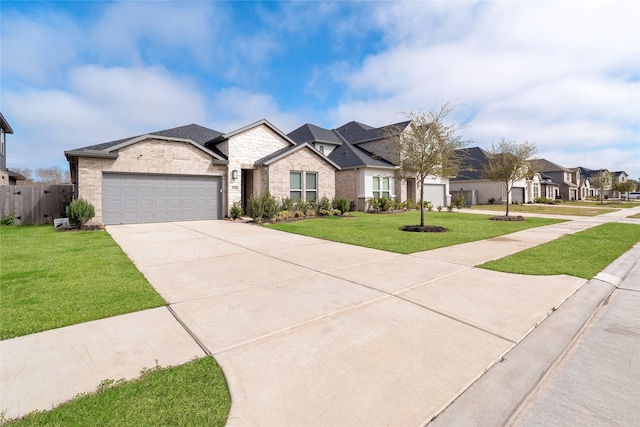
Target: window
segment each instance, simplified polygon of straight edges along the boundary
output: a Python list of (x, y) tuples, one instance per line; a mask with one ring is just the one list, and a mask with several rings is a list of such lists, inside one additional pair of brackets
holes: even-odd
[(325, 146), (323, 145), (318, 145), (318, 149), (320, 153), (325, 154)]
[(305, 201), (309, 202), (317, 200), (317, 173), (313, 172), (307, 172), (305, 178), (305, 190), (306, 192), (305, 197)]
[(533, 183), (533, 195), (534, 199), (539, 197), (539, 184), (537, 183)]
[(302, 172), (290, 171), (290, 198), (295, 201), (301, 200), (302, 196)]
[(0, 155), (4, 155), (5, 153), (5, 133), (4, 129), (0, 129)]
[(379, 197), (390, 198), (390, 181), (389, 177), (373, 177), (373, 197)]

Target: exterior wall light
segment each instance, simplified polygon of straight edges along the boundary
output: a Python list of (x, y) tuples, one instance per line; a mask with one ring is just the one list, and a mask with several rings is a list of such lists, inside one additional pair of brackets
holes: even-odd
[(238, 179), (238, 170), (233, 170), (232, 173), (232, 179)]

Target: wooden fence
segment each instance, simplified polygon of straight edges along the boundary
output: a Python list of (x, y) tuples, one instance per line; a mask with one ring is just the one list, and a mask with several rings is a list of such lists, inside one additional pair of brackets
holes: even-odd
[(55, 218), (65, 217), (65, 207), (71, 202), (73, 193), (74, 185), (68, 185), (35, 184), (33, 185), (22, 185), (0, 186), (0, 220), (12, 215), (14, 216), (16, 224), (27, 225), (53, 224)]

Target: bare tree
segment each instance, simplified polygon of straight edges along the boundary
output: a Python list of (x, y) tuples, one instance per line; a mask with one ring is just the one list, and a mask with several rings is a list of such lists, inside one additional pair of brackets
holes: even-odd
[(35, 173), (37, 178), (37, 182), (56, 184), (62, 183), (64, 179), (63, 176), (64, 174), (61, 168), (57, 166), (47, 168), (41, 168), (37, 169)]
[(439, 111), (423, 111), (404, 113), (411, 123), (404, 129), (390, 128), (386, 138), (399, 154), (399, 163), (400, 173), (402, 177), (415, 176), (420, 183), (420, 226), (424, 227), (424, 181), (429, 177), (445, 177), (454, 176), (458, 173), (461, 163), (461, 157), (455, 152), (465, 145), (459, 134), (460, 126), (444, 124), (445, 118), (456, 108), (448, 102), (441, 106)]
[(25, 178), (25, 179), (17, 182), (21, 185), (26, 185), (31, 184), (34, 182), (32, 169), (26, 168), (12, 168), (12, 172), (13, 171), (19, 174)]
[(521, 143), (501, 138), (497, 143), (493, 143), (490, 152), (487, 163), (484, 165), (482, 173), (483, 178), (503, 183), (505, 187), (507, 195), (506, 211), (505, 216), (509, 216), (509, 196), (515, 182), (532, 177), (536, 171), (536, 162), (531, 161), (538, 151), (536, 145), (525, 140)]
[(613, 179), (612, 174), (606, 170), (600, 170), (598, 173), (590, 178), (589, 179), (591, 185), (598, 189), (600, 201), (601, 204), (603, 204), (604, 191), (612, 186)]

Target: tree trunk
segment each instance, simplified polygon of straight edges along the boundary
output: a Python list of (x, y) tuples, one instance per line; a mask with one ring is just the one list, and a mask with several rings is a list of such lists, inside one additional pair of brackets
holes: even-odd
[(424, 226), (424, 185), (422, 179), (420, 181), (420, 226)]
[(509, 199), (510, 191), (508, 183), (507, 184), (506, 202), (506, 212), (505, 216), (509, 217)]

